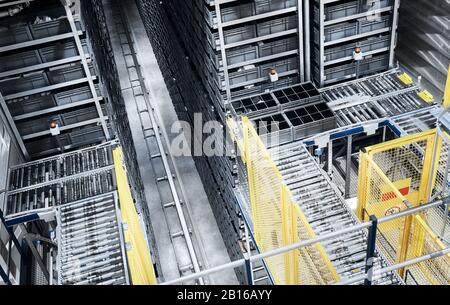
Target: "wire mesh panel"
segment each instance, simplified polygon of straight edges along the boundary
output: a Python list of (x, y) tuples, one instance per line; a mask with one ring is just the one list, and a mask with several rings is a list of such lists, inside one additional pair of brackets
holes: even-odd
[[(251, 202), (251, 209), (256, 241), (261, 251), (264, 252), (278, 248), (285, 244), (283, 240), (283, 232), (281, 204), (281, 193), (282, 185), (281, 176), (257, 134), (251, 132), (252, 127), (246, 124), (244, 132), (248, 140), (244, 141), (246, 149), (245, 156), (249, 179), (249, 186)], [(270, 257), (266, 261), (277, 285), (286, 282), (284, 254)]]
[[(447, 175), (446, 162), (448, 151), (441, 141), (436, 141), (436, 129), (416, 134), (366, 148), (360, 155), (358, 206), (357, 215), (363, 220), (372, 215), (379, 217), (387, 216), (415, 206), (427, 203), (431, 193), (442, 195), (447, 183)], [(376, 241), (392, 264), (415, 258), (445, 249), (445, 244), (439, 239), (446, 234), (445, 230), (448, 220), (440, 206), (428, 210), (424, 213), (398, 218), (388, 222), (379, 224), (379, 233)], [(400, 275), (405, 277), (407, 281), (419, 284), (448, 284), (450, 276), (450, 255), (421, 262), (399, 270)], [(443, 230), (440, 237), (436, 234), (439, 224)]]
[[(302, 284), (302, 285), (314, 283), (319, 284), (331, 284), (337, 282), (339, 282), (340, 278), (325, 251), (324, 247), (320, 244), (313, 245), (294, 250), (294, 260), (295, 280), (297, 284)], [(294, 243), (315, 237), (315, 234), (306, 217), (298, 205), (294, 203), (291, 205), (292, 213), (292, 235)]]
[[(313, 238), (315, 234), (298, 205), (293, 201), (292, 196), (287, 187), (283, 182), (281, 174), (249, 119), (245, 117), (242, 122), (242, 142), (238, 139), (240, 135), (234, 133), (234, 138), (238, 143), (239, 148), (243, 150), (242, 157), (247, 167), (248, 181), (251, 205), (252, 222), (256, 241), (261, 252), (266, 252), (296, 242)], [(335, 269), (322, 246), (318, 244), (313, 246), (303, 248), (267, 258), (266, 263), (276, 284), (327, 284), (340, 281)], [(236, 126), (229, 122), (229, 126)]]
[[(419, 284), (430, 285), (445, 285), (450, 284), (450, 256), (448, 253), (447, 255), (421, 262), (408, 268), (408, 272), (412, 275)], [(416, 215), (413, 220), (411, 232), (411, 244), (408, 253), (408, 259), (411, 259), (442, 250), (443, 250), (447, 247), (432, 230), (428, 226), (421, 216)]]
[[(358, 207), (358, 216), (363, 220), (368, 219), (368, 216), (373, 215), (378, 218), (400, 212), (401, 211), (407, 209), (406, 199), (397, 187), (404, 189), (409, 187), (410, 179), (401, 180), (395, 184), (391, 182), (369, 155), (365, 153), (361, 153), (360, 160)], [(382, 249), (384, 249), (385, 254), (390, 263), (393, 264), (398, 260), (400, 254), (399, 250), (402, 234), (404, 230), (404, 218), (398, 218), (386, 223), (379, 224), (378, 228), (379, 232), (377, 241)]]

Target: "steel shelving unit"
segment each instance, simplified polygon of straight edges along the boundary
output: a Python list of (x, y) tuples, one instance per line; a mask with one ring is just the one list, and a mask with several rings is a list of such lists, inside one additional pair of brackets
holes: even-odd
[[(14, 22), (6, 20), (1, 28), (0, 55), (3, 64), (0, 68), (0, 88), (3, 96), (0, 100), (2, 108), (8, 115), (10, 124), (16, 126), (15, 136), (23, 142), (22, 151), (26, 158), (41, 158), (55, 153), (73, 150), (88, 145), (95, 145), (110, 139), (112, 131), (108, 119), (105, 101), (91, 54), (91, 50), (85, 35), (85, 28), (81, 21), (74, 17), (70, 7), (44, 7), (39, 18), (31, 11), (36, 10), (37, 2), (32, 2), (31, 7), (25, 10), (27, 18), (19, 18)], [(52, 120), (59, 125), (60, 135), (52, 136), (49, 125)]]
[(344, 81), (362, 77), (384, 71), (394, 67), (394, 50), (396, 46), (399, 0), (383, 0), (379, 1), (365, 0), (348, 1), (338, 0), (314, 0), (311, 6), (313, 11), (311, 61), (312, 59), (312, 76), (317, 85), (321, 87)]
[[(288, 86), (304, 80), (303, 25), (303, 1), (291, 0), (261, 1), (213, 1), (197, 0), (195, 1), (168, 1), (166, 8), (176, 21), (174, 25), (177, 29), (183, 42), (190, 60), (201, 77), (210, 95), (219, 101), (222, 107), (228, 102), (236, 98), (263, 92), (269, 89)], [(276, 69), (279, 79), (272, 83), (269, 78), (269, 73), (272, 69)]]

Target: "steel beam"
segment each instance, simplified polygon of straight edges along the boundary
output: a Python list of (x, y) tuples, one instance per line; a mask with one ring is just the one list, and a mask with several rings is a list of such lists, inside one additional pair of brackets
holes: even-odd
[(220, 7), (220, 3), (216, 1), (215, 6), (216, 15), (217, 21), (217, 27), (219, 35), (220, 50), (222, 59), (222, 64), (225, 82), (225, 89), (228, 103), (229, 102), (231, 102), (231, 92), (230, 81), (229, 77), (227, 56), (226, 49), (224, 34), (223, 29), (222, 19)]
[(305, 67), (304, 46), (304, 32), (303, 28), (304, 24), (303, 17), (303, 0), (297, 0), (297, 8), (296, 6), (298, 17), (298, 38), (299, 58), (298, 56), (299, 62), (299, 75), (300, 81), (301, 83), (305, 82)]
[(343, 38), (330, 41), (326, 42), (324, 42), (323, 46), (327, 47), (345, 42), (363, 38), (376, 35), (383, 33), (388, 32), (391, 30), (391, 27), (388, 27), (384, 28), (368, 32)]
[(393, 11), (394, 9), (393, 16), (391, 36), (390, 48), (389, 67), (392, 68), (394, 67), (395, 52), (394, 54), (397, 38), (398, 20), (399, 12), (398, 12), (400, 4), (400, 0), (394, 0), (394, 4)]
[(0, 78), (5, 78), (17, 75), (24, 74), (40, 70), (42, 70), (62, 65), (70, 64), (71, 63), (81, 60), (81, 56), (76, 56), (68, 58), (67, 58), (50, 62), (43, 63), (35, 65), (3, 72), (0, 73)]
[(346, 199), (350, 198), (350, 194), (351, 174), (351, 164), (352, 148), (352, 144), (353, 136), (351, 135), (347, 137), (347, 142), (346, 161), (346, 166), (345, 185), (345, 197)]
[[(80, 101), (71, 103), (57, 106), (41, 110), (33, 112), (25, 113), (21, 115), (16, 116), (13, 118), (15, 122), (16, 121), (27, 119), (38, 116), (51, 113), (58, 112), (64, 110), (81, 106), (94, 103), (94, 99), (88, 99)], [(99, 97), (100, 100), (103, 100), (103, 97)]]
[[(63, 126), (59, 128), (61, 132), (64, 131), (70, 130), (76, 128), (82, 127), (87, 125), (98, 124), (109, 119), (106, 116), (102, 118), (97, 118), (80, 122), (78, 122), (74, 124)], [(39, 137), (45, 136), (47, 135), (51, 135), (51, 134), (50, 130), (46, 130), (39, 132), (25, 135), (22, 137), (25, 141)]]
[(1, 3), (0, 6), (0, 8), (12, 6), (23, 4), (27, 4), (36, 0), (16, 0), (18, 1), (13, 1), (5, 3)]
[(311, 69), (310, 48), (310, 26), (311, 28), (309, 12), (310, 12), (310, 0), (304, 0), (303, 3), (303, 7), (304, 27), (303, 25), (304, 32), (304, 36), (303, 40), (304, 46), (304, 54), (299, 54), (299, 56), (303, 56), (304, 57), (305, 67), (305, 81), (310, 81), (311, 79)]
[[(18, 51), (18, 50), (30, 47), (38, 46), (44, 44), (50, 43), (51, 42), (55, 42), (60, 40), (69, 39), (74, 37), (74, 33), (63, 33), (65, 34), (61, 34), (44, 38), (28, 41), (16, 44), (0, 47), (0, 53), (2, 53), (10, 51)], [(77, 30), (76, 33), (77, 33), (76, 37), (78, 37), (83, 34), (83, 32)]]
[(87, 77), (74, 80), (47, 86), (45, 87), (37, 88), (30, 90), (25, 91), (12, 94), (6, 96), (3, 98), (7, 101), (9, 100), (22, 98), (24, 97), (42, 93), (56, 90), (84, 83), (95, 80), (97, 78), (94, 76), (89, 76), (91, 77)]

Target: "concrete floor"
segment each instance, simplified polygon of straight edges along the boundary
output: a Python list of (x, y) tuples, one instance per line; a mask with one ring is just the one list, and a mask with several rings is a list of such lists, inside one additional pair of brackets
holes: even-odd
[[(194, 236), (199, 246), (198, 253), (201, 258), (203, 269), (231, 262), (201, 181), (192, 157), (171, 157), (174, 165), (173, 170), (178, 180), (189, 216)], [(165, 221), (160, 199), (156, 194), (155, 178), (149, 166), (148, 156), (148, 149), (145, 144), (144, 133), (141, 126), (136, 122), (137, 112), (135, 100), (127, 95), (127, 83), (122, 81), (123, 78), (128, 78), (125, 60), (116, 58), (127, 110), (141, 173), (144, 183), (147, 202), (149, 209), (162, 271), (165, 281), (179, 277), (178, 270), (174, 261), (174, 255), (169, 234), (168, 226)], [(124, 7), (127, 7), (126, 14), (130, 26), (137, 54), (151, 102), (156, 114), (162, 134), (169, 142), (179, 134), (166, 133), (166, 130), (170, 131), (172, 124), (178, 120), (169, 94), (136, 6), (134, 0), (124, 0)], [(207, 282), (211, 284), (239, 284), (233, 270), (228, 270), (210, 276)], [(105, 11), (110, 24), (112, 23), (111, 1), (105, 0)], [(111, 26), (110, 33), (113, 46), (117, 46), (120, 39)], [(115, 48), (115, 57), (121, 57), (117, 53)]]

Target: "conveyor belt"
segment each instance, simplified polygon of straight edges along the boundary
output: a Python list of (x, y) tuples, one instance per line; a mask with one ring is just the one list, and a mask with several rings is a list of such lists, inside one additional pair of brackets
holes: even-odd
[(8, 219), (35, 212), (51, 209), (55, 207), (115, 190), (115, 186), (113, 169), (112, 148), (113, 143), (108, 143), (79, 151), (27, 163), (10, 168), (5, 217)]
[(321, 92), (329, 107), (336, 113), (338, 126), (340, 127), (386, 117), (390, 117), (417, 110), (429, 106), (429, 105), (418, 96), (419, 88), (415, 85), (404, 85), (397, 77), (398, 70), (393, 70), (382, 74), (366, 78), (327, 88)]
[[(304, 146), (297, 143), (281, 146), (278, 155), (274, 155), (275, 162), (283, 176), (284, 181), (290, 189), (295, 201), (299, 204), (317, 235), (325, 234), (330, 232), (339, 230), (358, 223), (353, 213), (349, 210), (336, 188), (321, 170)], [(365, 231), (359, 231), (343, 235), (343, 236), (325, 241), (323, 244), (331, 260), (342, 279), (360, 275), (364, 272), (367, 244)], [(401, 281), (396, 274), (391, 272), (374, 278), (374, 284), (400, 284)], [(386, 262), (378, 252), (374, 265), (376, 269), (386, 267)]]
[(392, 118), (392, 120), (403, 135), (413, 134), (425, 131), (436, 127), (438, 117), (443, 110), (443, 108), (439, 106), (432, 106), (418, 111), (397, 116)]
[(117, 203), (117, 194), (113, 192), (62, 206), (58, 208), (57, 217), (58, 224), (57, 229), (58, 253), (57, 260), (58, 284), (85, 285), (116, 285), (129, 283), (122, 233), (119, 227)]

